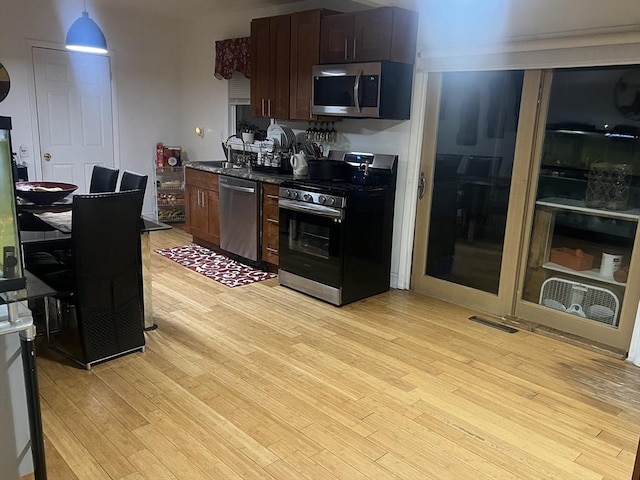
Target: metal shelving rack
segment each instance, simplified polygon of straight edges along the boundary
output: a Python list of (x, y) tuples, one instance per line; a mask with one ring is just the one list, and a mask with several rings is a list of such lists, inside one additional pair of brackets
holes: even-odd
[(156, 168), (156, 195), (158, 218), (161, 222), (170, 223), (185, 222), (185, 202), (184, 179), (184, 166), (177, 166), (173, 167), (167, 166), (168, 167)]

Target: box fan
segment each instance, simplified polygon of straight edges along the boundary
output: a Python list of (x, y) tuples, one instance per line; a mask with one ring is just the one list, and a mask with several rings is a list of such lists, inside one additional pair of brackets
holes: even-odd
[(619, 301), (617, 297), (611, 290), (555, 277), (551, 277), (542, 284), (539, 303), (544, 306), (610, 325), (618, 325)]

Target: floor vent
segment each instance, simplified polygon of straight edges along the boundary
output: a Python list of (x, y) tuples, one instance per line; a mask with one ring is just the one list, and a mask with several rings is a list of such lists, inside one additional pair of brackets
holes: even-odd
[(519, 331), (514, 328), (495, 322), (476, 316), (470, 316), (469, 320), (500, 330), (509, 333), (515, 333)]

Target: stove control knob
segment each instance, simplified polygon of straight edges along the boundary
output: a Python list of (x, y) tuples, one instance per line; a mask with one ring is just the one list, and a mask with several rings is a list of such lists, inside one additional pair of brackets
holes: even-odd
[(318, 202), (321, 204), (325, 204), (327, 200), (327, 199), (324, 195), (320, 195), (318, 198)]
[(312, 202), (313, 200), (313, 199), (312, 195), (308, 194), (304, 194), (303, 199), (307, 202)]
[(297, 199), (298, 197), (298, 192), (294, 190), (293, 192), (292, 190), (290, 197), (291, 195), (291, 198)]
[(289, 198), (291, 195), (291, 191), (287, 189), (285, 190), (284, 190), (283, 194), (285, 198)]
[(333, 197), (329, 198), (329, 204), (331, 205), (335, 205), (336, 201), (337, 200)]

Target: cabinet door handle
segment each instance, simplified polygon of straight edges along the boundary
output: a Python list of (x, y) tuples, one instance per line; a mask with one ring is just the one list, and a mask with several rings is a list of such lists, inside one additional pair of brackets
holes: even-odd
[(201, 206), (201, 191), (199, 190), (197, 190), (197, 206)]
[(279, 196), (277, 195), (272, 195), (268, 194), (265, 196), (269, 199), (277, 199), (275, 200), (279, 199)]
[(207, 193), (208, 192), (204, 191), (202, 193), (202, 206), (204, 207), (206, 206), (207, 198)]
[(354, 101), (357, 112), (361, 112), (360, 103), (360, 83), (363, 72), (362, 70), (359, 70), (357, 75), (356, 78), (354, 86)]
[(348, 38), (345, 38), (344, 43), (344, 59), (347, 60), (348, 58)]
[(353, 55), (352, 59), (355, 60), (356, 58), (356, 54), (357, 50), (356, 49), (356, 44), (357, 40), (355, 37), (353, 40)]
[(265, 115), (264, 100), (264, 98), (263, 97), (261, 100), (261, 114), (264, 118)]
[(270, 248), (272, 247), (268, 247), (266, 248), (268, 252), (276, 255), (280, 254), (278, 249)]
[(275, 219), (267, 217), (267, 222), (275, 224), (279, 224), (279, 219)]
[(420, 175), (418, 189), (419, 199), (422, 199), (424, 196), (426, 188), (426, 180), (425, 176), (423, 172), (421, 172)]
[(271, 100), (269, 97), (268, 102), (268, 115), (271, 119)]

